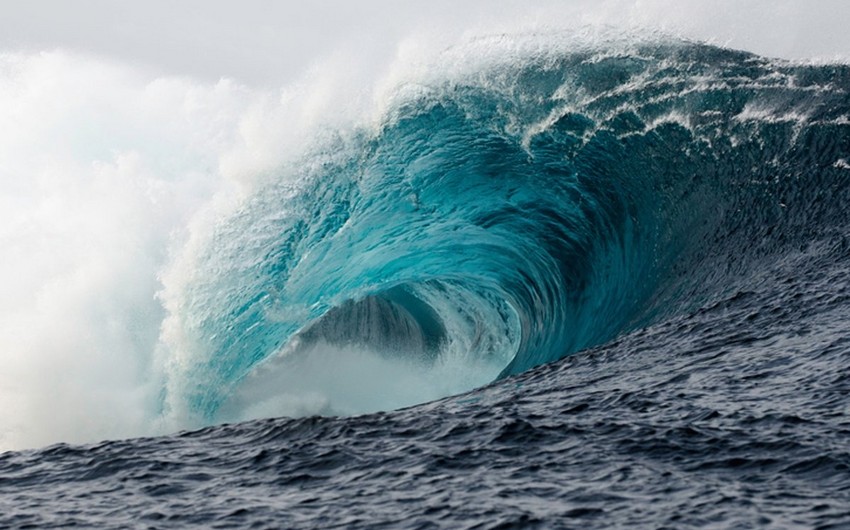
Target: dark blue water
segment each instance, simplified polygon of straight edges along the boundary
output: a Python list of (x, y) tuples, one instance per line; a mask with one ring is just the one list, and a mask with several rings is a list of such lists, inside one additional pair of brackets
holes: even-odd
[[(171, 436), (0, 454), (0, 527), (81, 527), (634, 528), (850, 528), (850, 97), (850, 67), (839, 65), (795, 65), (698, 44), (654, 41), (549, 49), (539, 40), (465, 74), (439, 76), (392, 102), (380, 126), (334, 132), (214, 227), (194, 263), (196, 273), (179, 294), (170, 322), (180, 339), (171, 343), (174, 368), (163, 385), (161, 413), (215, 426)], [(273, 418), (216, 425), (265, 415)]]

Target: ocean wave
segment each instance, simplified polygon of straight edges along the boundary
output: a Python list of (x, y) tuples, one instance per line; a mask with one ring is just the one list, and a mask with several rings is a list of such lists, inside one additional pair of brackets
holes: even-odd
[(483, 38), (445, 51), (429, 74), (401, 82), (388, 92), (377, 121), (322, 131), (300, 157), (281, 166), (193, 242), (169, 274), (162, 297), (170, 313), (164, 324), (165, 387), (160, 406), (163, 414), (205, 423), (274, 415), (351, 414), (402, 407), (458, 393), (604, 343), (633, 330), (694, 311), (765, 281), (763, 265), (804, 252), (812, 245), (838, 246), (846, 234), (846, 161), (850, 147), (847, 97), (850, 67), (795, 65), (711, 46), (659, 38), (546, 46), (545, 36)]

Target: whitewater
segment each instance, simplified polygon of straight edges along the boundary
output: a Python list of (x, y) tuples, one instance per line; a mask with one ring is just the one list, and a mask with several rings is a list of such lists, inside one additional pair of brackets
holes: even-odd
[(691, 528), (840, 528), (850, 526), (850, 296), (847, 267), (850, 256), (850, 68), (843, 59), (776, 58), (643, 27), (580, 24), (503, 26), (435, 39), (411, 34), (369, 66), (342, 52), (327, 56), (284, 87), (169, 75), (72, 50), (0, 52), (0, 363), (0, 527), (118, 527)]

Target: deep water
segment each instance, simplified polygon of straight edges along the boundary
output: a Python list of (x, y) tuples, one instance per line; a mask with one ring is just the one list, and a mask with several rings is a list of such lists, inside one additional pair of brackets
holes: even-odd
[(447, 51), (447, 73), (399, 86), (379, 124), (328, 133), (302, 158), (286, 166), (213, 227), (180, 263), (194, 273), (180, 285), (165, 285), (168, 316), (162, 346), (170, 362), (161, 393), (160, 414), (209, 427), (175, 435), (0, 454), (0, 526), (162, 527), (553, 528), (850, 528), (850, 294), (847, 271), (850, 254), (850, 70), (848, 66), (791, 64), (706, 45), (655, 40), (547, 47), (544, 38), (502, 38)]

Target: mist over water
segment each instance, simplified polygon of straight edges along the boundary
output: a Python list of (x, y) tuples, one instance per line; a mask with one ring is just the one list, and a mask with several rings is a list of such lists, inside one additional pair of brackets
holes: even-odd
[[(84, 31), (51, 38), (50, 18), (42, 15), (33, 41), (6, 36), (0, 55), (0, 357), (0, 449), (164, 433), (207, 423), (276, 415), (361, 412), (406, 406), (477, 387), (494, 379), (511, 360), (476, 359), (459, 369), (439, 365), (423, 380), (415, 360), (398, 361), (356, 350), (348, 366), (330, 361), (339, 345), (319, 343), (316, 355), (305, 357), (307, 379), (279, 372), (273, 358), (259, 371), (247, 370), (249, 385), (223, 381), (215, 415), (200, 413), (192, 405), (194, 367), (208, 345), (189, 332), (200, 301), (198, 274), (218, 266), (205, 255), (228, 230), (248, 230), (252, 223), (231, 222), (248, 202), (273, 182), (281, 199), (298, 195), (312, 176), (336, 164), (341, 150), (325, 149), (320, 157), (310, 155), (315, 146), (345, 146), (381, 129), (388, 114), (438, 80), (455, 79), (528, 51), (514, 48), (515, 35), (528, 35), (533, 46), (578, 47), (613, 40), (661, 38), (659, 32), (794, 59), (847, 59), (850, 42), (837, 23), (848, 18), (840, 3), (766, 2), (709, 9), (702, 4), (660, 1), (522, 5), (510, 2), (494, 13), (489, 3), (408, 11), (394, 3), (381, 4), (354, 13), (346, 20), (325, 7), (304, 15), (318, 31), (262, 37), (251, 33), (256, 12), (234, 13), (231, 36), (211, 46), (197, 43), (166, 51), (149, 40)], [(333, 303), (324, 308), (287, 306), (277, 322), (312, 322)], [(164, 25), (165, 42), (175, 42), (183, 21)], [(220, 54), (221, 62), (195, 55), (202, 50), (221, 52), (232, 43), (232, 54)], [(369, 378), (378, 371), (387, 383), (383, 399)], [(22, 8), (4, 20), (34, 16)], [(209, 17), (218, 17), (223, 7), (210, 5)], [(119, 16), (101, 12), (107, 21)]]

